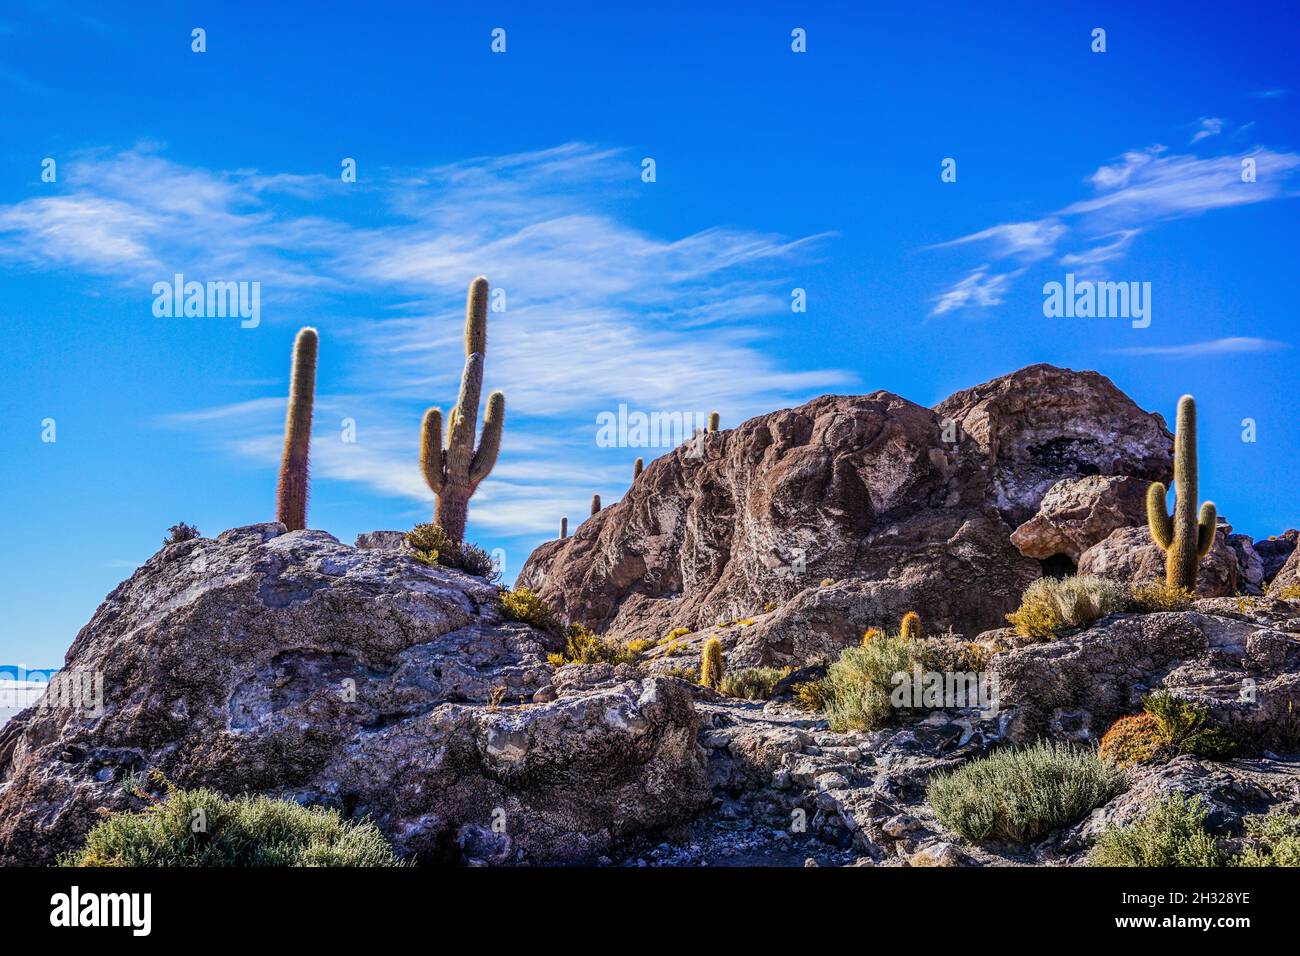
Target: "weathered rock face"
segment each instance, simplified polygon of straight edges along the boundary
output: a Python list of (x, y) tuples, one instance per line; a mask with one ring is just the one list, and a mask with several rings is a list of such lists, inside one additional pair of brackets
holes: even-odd
[[(1145, 526), (1118, 529), (1081, 555), (1078, 566), (1079, 574), (1093, 574), (1128, 583), (1140, 583), (1154, 580), (1165, 581), (1166, 554), (1151, 540), (1149, 529)], [(1202, 597), (1220, 597), (1236, 594), (1238, 590), (1238, 565), (1237, 556), (1221, 526), (1211, 550), (1199, 563), (1196, 593)]]
[(1148, 481), (1168, 481), (1172, 470), (1172, 438), (1161, 416), (1143, 411), (1105, 377), (1093, 371), (1077, 372), (1040, 363), (955, 394), (935, 407), (939, 416), (952, 419), (974, 440), (989, 462), (994, 503), (1013, 527), (1031, 519), (1048, 489), (1061, 479), (1091, 475), (1117, 476), (1128, 475)]
[[(30, 707), (0, 731), (0, 863), (44, 863), (78, 844), (100, 807), (125, 809), (139, 802), (122, 791), (125, 775), (158, 768), (179, 786), (207, 786), (229, 793), (251, 791), (332, 805), (373, 818), (401, 850), (431, 860), (572, 862), (593, 859), (623, 837), (688, 817), (709, 799), (690, 692), (673, 679), (631, 680), (535, 706), (519, 703), (550, 687), (552, 638), (523, 625), (502, 622), (495, 608), (497, 589), (481, 579), (417, 562), (395, 550), (355, 550), (318, 531), (285, 532), (280, 524), (247, 527), (166, 547), (112, 593), (73, 642), (64, 670), (102, 675), (102, 711), (94, 715), (69, 707)], [(496, 810), (504, 813), (505, 831), (492, 827)]]
[(1283, 589), (1300, 585), (1300, 548), (1293, 551), (1282, 567), (1271, 580), (1267, 589), (1267, 594), (1275, 596), (1280, 595)]
[(1297, 540), (1300, 539), (1300, 531), (1292, 529), (1281, 535), (1253, 542), (1253, 547), (1264, 565), (1263, 581), (1268, 584), (1276, 577), (1296, 549)]
[(1194, 611), (1114, 616), (1076, 634), (1008, 650), (994, 657), (992, 666), (1000, 681), (999, 700), (1013, 717), (1007, 733), (1012, 740), (1029, 741), (1042, 734), (1094, 742), (1121, 716), (1139, 711), (1144, 694), (1162, 687), (1208, 710), (1211, 720), (1251, 753), (1266, 747), (1292, 751), (1300, 739), (1300, 722), (1293, 715), (1293, 704), (1300, 700), (1300, 607), (1281, 601), (1240, 609), (1237, 599), (1197, 600)]
[(1051, 487), (1041, 501), (1037, 514), (1015, 530), (1010, 539), (1025, 557), (1044, 560), (1062, 553), (1076, 564), (1084, 551), (1103, 540), (1114, 530), (1138, 524), (1145, 520), (1145, 496), (1149, 482), (1133, 477), (1092, 475), (1084, 478), (1062, 480)]
[[(561, 614), (618, 638), (660, 637), (669, 629), (756, 616), (771, 603), (784, 608), (749, 634), (744, 659), (782, 661), (803, 645), (825, 648), (859, 636), (864, 625), (894, 626), (904, 610), (921, 609), (929, 627), (973, 633), (999, 625), (1043, 567), (1014, 548), (1008, 518), (1018, 523), (1034, 515), (1045, 492), (1059, 480), (1098, 474), (1112, 479), (1169, 480), (1171, 440), (1159, 417), (1143, 412), (1101, 375), (1034, 366), (952, 397), (932, 411), (885, 392), (856, 397), (827, 396), (714, 433), (651, 462), (622, 499), (584, 522), (569, 539), (546, 542), (529, 558), (517, 582), (539, 591)], [(1074, 551), (1130, 507), (1131, 482), (1113, 480), (1077, 498), (1081, 514), (1062, 517), (1056, 532)]]

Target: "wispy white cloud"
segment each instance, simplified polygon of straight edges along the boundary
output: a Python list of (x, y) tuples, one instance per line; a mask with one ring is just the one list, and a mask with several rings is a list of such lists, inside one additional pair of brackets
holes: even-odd
[[(365, 221), (354, 221), (352, 188), (324, 177), (244, 170), (215, 172), (173, 163), (155, 146), (84, 154), (60, 168), (59, 191), (0, 208), (0, 258), (40, 268), (69, 268), (108, 277), (138, 294), (143, 314), (152, 306), (151, 284), (183, 271), (187, 278), (261, 281), (263, 327), (297, 318), (308, 301), (322, 337), (321, 363), (346, 353), (348, 392), (317, 395), (312, 467), (317, 477), (356, 482), (424, 509), (433, 501), (416, 468), (419, 420), (424, 406), (453, 402), (464, 358), (462, 340), (464, 297), (469, 278), (485, 273), (504, 296), (504, 311), (491, 313), (485, 387), (507, 393), (507, 427), (499, 466), (477, 492), (471, 520), (499, 533), (551, 532), (560, 513), (578, 516), (593, 491), (612, 502), (626, 486), (633, 457), (661, 455), (666, 449), (629, 449), (615, 466), (596, 445), (596, 414), (620, 405), (648, 411), (718, 412), (729, 423), (856, 382), (847, 370), (786, 367), (764, 343), (781, 322), (799, 322), (788, 306), (802, 266), (814, 259), (828, 236), (794, 237), (720, 227), (667, 238), (636, 229), (606, 210), (612, 202), (636, 201), (640, 167), (618, 150), (569, 144), (525, 154), (481, 158), (420, 170), (363, 170), (357, 187), (370, 193)], [(286, 382), (260, 396), (211, 408), (178, 409), (160, 420), (247, 459), (273, 468), (280, 452)], [(342, 418), (356, 420), (356, 443), (340, 440)], [(368, 315), (356, 317), (356, 296), (367, 302)]]
[(1023, 270), (999, 274), (990, 274), (988, 265), (984, 265), (975, 269), (959, 282), (933, 299), (934, 306), (930, 313), (930, 317), (937, 317), (959, 309), (985, 308), (1001, 304), (1004, 300), (1007, 287)]
[(1195, 358), (1225, 355), (1270, 352), (1291, 347), (1287, 343), (1273, 339), (1250, 337), (1226, 337), (1214, 340), (1180, 345), (1132, 347), (1113, 349), (1113, 353), (1140, 356), (1154, 356), (1172, 358)]
[[(1294, 195), (1293, 175), (1300, 166), (1300, 154), (1255, 147), (1247, 151), (1202, 158), (1191, 154), (1172, 154), (1162, 144), (1128, 152), (1084, 178), (1094, 193), (1037, 219), (993, 225), (931, 248), (973, 245), (991, 258), (937, 298), (932, 315), (1000, 303), (1012, 281), (1030, 264), (1056, 256), (1060, 264), (1101, 278), (1109, 264), (1123, 259), (1137, 237), (1165, 222), (1199, 215), (1209, 211), (1266, 202)], [(1193, 142), (1218, 134), (1223, 129), (1223, 120), (1203, 117)], [(1242, 182), (1242, 163), (1253, 159), (1258, 174), (1254, 182)]]
[(1273, 99), (1280, 98), (1288, 94), (1288, 90), (1284, 88), (1271, 88), (1254, 91), (1249, 95), (1257, 98), (1268, 99)]
[(1216, 117), (1202, 117), (1199, 121), (1199, 128), (1195, 134), (1191, 137), (1190, 143), (1194, 144), (1204, 139), (1218, 135), (1222, 131), (1224, 124), (1224, 120)]

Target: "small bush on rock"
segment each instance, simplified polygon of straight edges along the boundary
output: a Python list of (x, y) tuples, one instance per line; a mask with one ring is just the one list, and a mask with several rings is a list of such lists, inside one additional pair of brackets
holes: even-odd
[(171, 788), (165, 797), (138, 813), (117, 812), (109, 814), (89, 831), (84, 847), (59, 859), (62, 865), (84, 867), (224, 867), (263, 866), (272, 867), (397, 866), (402, 865), (382, 833), (372, 823), (344, 821), (338, 811), (259, 796), (242, 796), (231, 800), (210, 789), (184, 790)]
[(1122, 717), (1116, 721), (1101, 739), (1099, 749), (1099, 756), (1114, 763), (1121, 768), (1155, 761), (1165, 750), (1167, 741), (1156, 718), (1149, 714), (1143, 713)]
[(1167, 691), (1158, 691), (1147, 696), (1143, 701), (1144, 711), (1156, 720), (1170, 750), (1176, 754), (1187, 754), (1211, 760), (1221, 760), (1229, 758), (1235, 749), (1234, 743), (1218, 729), (1209, 725), (1207, 711)]
[(191, 540), (201, 536), (199, 529), (182, 521), (170, 527), (168, 535), (163, 541), (164, 546)]
[(417, 526), (406, 534), (406, 539), (416, 559), (427, 565), (436, 565), (456, 569), (495, 582), (499, 577), (499, 572), (488, 552), (474, 544), (452, 539), (438, 524), (424, 523)]
[(1221, 760), (1230, 757), (1236, 746), (1218, 729), (1209, 725), (1207, 711), (1163, 689), (1148, 695), (1143, 701), (1143, 713), (1121, 718), (1103, 736), (1099, 751), (1100, 755), (1122, 767), (1188, 754), (1209, 760)]
[(1103, 617), (1126, 609), (1129, 602), (1128, 590), (1120, 583), (1099, 576), (1084, 575), (1062, 578), (1040, 578), (1026, 589), (1019, 609), (1006, 616), (1020, 636), (1035, 638), (1049, 638), (1067, 627), (1085, 627)]
[(526, 587), (501, 592), (498, 601), (499, 610), (506, 619), (521, 622), (551, 633), (559, 633), (560, 626), (558, 618), (548, 604), (539, 596)]
[(1088, 859), (1090, 865), (1104, 867), (1195, 867), (1221, 866), (1225, 861), (1224, 854), (1218, 849), (1216, 841), (1203, 825), (1209, 811), (1200, 797), (1189, 799), (1184, 794), (1174, 794), (1153, 807), (1142, 819), (1125, 827), (1111, 827), (1101, 834)]
[(633, 640), (624, 645), (599, 636), (580, 624), (569, 625), (566, 634), (566, 647), (563, 654), (549, 654), (548, 661), (556, 667), (571, 664), (587, 665), (605, 663), (614, 665), (637, 662), (653, 642), (646, 640)]
[(770, 698), (777, 683), (792, 672), (790, 668), (780, 669), (765, 667), (757, 667), (728, 672), (723, 675), (719, 688), (720, 692), (726, 696), (752, 700), (766, 700)]
[(824, 678), (816, 680), (806, 681), (794, 685), (792, 692), (795, 705), (802, 710), (821, 713), (825, 710), (829, 695), (827, 682)]
[(926, 794), (941, 823), (973, 841), (1006, 840), (1024, 844), (1034, 842), (1054, 830), (1073, 823), (1120, 792), (1126, 783), (1124, 771), (1093, 754), (1050, 743), (1041, 743), (1025, 749), (1002, 749), (931, 781)]
[(1184, 610), (1192, 606), (1195, 596), (1190, 590), (1175, 586), (1170, 586), (1163, 581), (1151, 581), (1130, 586), (1129, 608), (1140, 613), (1172, 612)]
[(1282, 587), (1277, 594), (1278, 598), (1289, 601), (1296, 600), (1300, 600), (1300, 583), (1295, 583)]

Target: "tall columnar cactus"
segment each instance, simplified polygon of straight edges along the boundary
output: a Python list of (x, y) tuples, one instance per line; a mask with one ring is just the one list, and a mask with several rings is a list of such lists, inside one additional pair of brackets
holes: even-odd
[(719, 431), (720, 425), (720, 415), (716, 410), (710, 413), (708, 421), (708, 432), (715, 432)]
[(277, 489), (277, 519), (290, 531), (305, 529), (309, 484), (309, 450), (312, 422), (318, 343), (318, 334), (314, 328), (306, 327), (300, 330), (295, 340), (282, 460)]
[(567, 538), (568, 534), (568, 520), (567, 516), (562, 516), (560, 530), (560, 539), (562, 540)]
[(723, 650), (721, 640), (715, 636), (706, 640), (702, 648), (699, 684), (717, 690), (723, 674)]
[(633, 482), (642, 473), (644, 466), (644, 461), (642, 457), (637, 457), (634, 463), (634, 469)]
[(597, 514), (601, 509), (601, 499), (599, 494), (593, 494), (591, 502), (591, 506), (590, 515), (593, 516)]
[(1166, 584), (1195, 592), (1199, 560), (1207, 554), (1213, 544), (1216, 531), (1217, 515), (1215, 505), (1207, 500), (1201, 507), (1198, 520), (1196, 509), (1198, 490), (1195, 401), (1191, 395), (1183, 395), (1178, 402), (1175, 441), (1174, 464), (1175, 506), (1172, 517), (1166, 509), (1167, 488), (1157, 481), (1150, 486), (1147, 497), (1147, 513), (1150, 532), (1154, 542), (1166, 552)]
[(914, 611), (908, 611), (903, 615), (900, 625), (900, 636), (906, 640), (915, 640), (920, 638), (921, 634), (921, 621), (918, 613)]
[(442, 414), (439, 408), (427, 409), (422, 423), (421, 466), (425, 480), (437, 497), (435, 521), (453, 541), (462, 542), (466, 523), (468, 502), (479, 484), (492, 470), (499, 452), (505, 412), (504, 394), (496, 390), (489, 395), (482, 433), (477, 450), (474, 444), (486, 349), (487, 304), (489, 288), (488, 280), (480, 275), (471, 282), (467, 299), (465, 334), (466, 357), (457, 403), (449, 418), (445, 450), (442, 443)]

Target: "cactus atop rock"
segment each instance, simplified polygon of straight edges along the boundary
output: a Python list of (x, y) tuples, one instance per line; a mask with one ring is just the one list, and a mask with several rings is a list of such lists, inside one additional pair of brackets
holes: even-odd
[(642, 473), (644, 466), (644, 461), (642, 457), (636, 457), (634, 464), (633, 482)]
[(1217, 515), (1215, 505), (1208, 501), (1203, 504), (1198, 517), (1196, 511), (1198, 484), (1195, 401), (1191, 395), (1184, 395), (1178, 402), (1175, 438), (1174, 471), (1175, 508), (1172, 516), (1168, 513), (1166, 501), (1168, 490), (1163, 483), (1155, 482), (1148, 488), (1147, 503), (1148, 525), (1153, 541), (1166, 552), (1166, 585), (1195, 592), (1199, 560), (1212, 548), (1216, 531)]
[(715, 432), (719, 431), (720, 425), (720, 414), (716, 411), (712, 411), (709, 416), (708, 423), (708, 432)]
[(601, 499), (599, 494), (593, 494), (591, 502), (591, 506), (590, 515), (595, 516), (601, 509)]
[(290, 531), (305, 529), (309, 484), (309, 449), (312, 423), (318, 343), (318, 333), (314, 328), (304, 327), (297, 335), (294, 345), (282, 460), (277, 489), (277, 519)]
[(463, 540), (469, 500), (479, 484), (492, 470), (499, 452), (505, 413), (504, 394), (496, 390), (489, 395), (483, 427), (477, 450), (474, 445), (486, 350), (487, 305), (489, 285), (485, 277), (480, 276), (471, 281), (467, 299), (465, 334), (466, 357), (457, 403), (449, 418), (445, 450), (443, 446), (441, 409), (435, 407), (427, 410), (422, 423), (421, 468), (427, 484), (437, 497), (435, 521), (455, 542)]
[(701, 653), (700, 684), (715, 690), (719, 687), (723, 673), (723, 649), (721, 640), (715, 636), (705, 640)]
[(568, 534), (568, 520), (567, 516), (562, 516), (560, 528), (560, 539), (562, 540), (567, 538)]
[(908, 611), (903, 615), (900, 625), (900, 637), (906, 640), (915, 640), (920, 638), (921, 634), (921, 620), (917, 611)]

